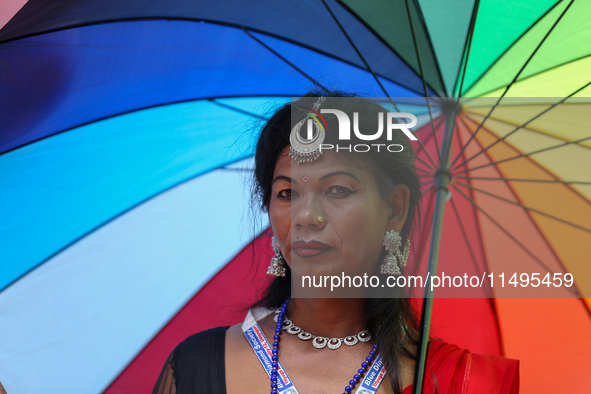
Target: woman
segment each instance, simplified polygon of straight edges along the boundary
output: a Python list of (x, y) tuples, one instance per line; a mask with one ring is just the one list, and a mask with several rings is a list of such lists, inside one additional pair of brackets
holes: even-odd
[[(335, 293), (325, 287), (305, 286), (306, 278), (351, 277), (366, 275), (381, 278), (406, 272), (411, 232), (417, 221), (420, 196), (420, 182), (414, 166), (415, 157), (407, 136), (401, 132), (382, 135), (370, 143), (355, 132), (346, 146), (367, 145), (370, 151), (343, 148), (338, 153), (335, 147), (340, 144), (338, 114), (347, 114), (354, 128), (367, 136), (383, 129), (387, 118), (381, 105), (363, 98), (310, 94), (279, 109), (264, 126), (258, 141), (255, 159), (256, 190), (262, 206), (268, 212), (276, 255), (271, 262), (268, 273), (276, 277), (264, 296), (242, 324), (205, 331), (188, 338), (175, 349), (167, 361), (155, 388), (155, 393), (336, 393), (411, 393), (416, 364), (418, 343), (416, 315), (401, 289), (384, 288), (377, 299), (372, 286), (342, 287)], [(518, 362), (499, 357), (474, 355), (434, 338), (430, 343), (426, 371), (425, 393), (518, 393)], [(310, 138), (302, 137), (308, 126)]]

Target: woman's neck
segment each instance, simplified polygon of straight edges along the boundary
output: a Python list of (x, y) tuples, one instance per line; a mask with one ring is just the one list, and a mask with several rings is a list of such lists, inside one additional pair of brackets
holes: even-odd
[(317, 336), (323, 336), (331, 338), (338, 337), (344, 337), (357, 334), (364, 329), (363, 324), (363, 311), (365, 303), (365, 299), (345, 298), (297, 298), (291, 300), (287, 315), (290, 320), (305, 331)]

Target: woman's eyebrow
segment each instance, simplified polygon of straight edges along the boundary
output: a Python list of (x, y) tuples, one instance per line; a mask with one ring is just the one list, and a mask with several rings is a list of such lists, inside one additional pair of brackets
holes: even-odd
[(294, 180), (286, 176), (280, 175), (279, 174), (272, 182), (272, 184), (279, 180), (284, 180), (294, 184), (296, 184), (298, 183)]
[(326, 175), (320, 178), (319, 180), (321, 181), (326, 179), (327, 178), (338, 175), (344, 175), (348, 176), (352, 178), (359, 183), (361, 183), (359, 179), (356, 176), (349, 172), (343, 171), (338, 171)]

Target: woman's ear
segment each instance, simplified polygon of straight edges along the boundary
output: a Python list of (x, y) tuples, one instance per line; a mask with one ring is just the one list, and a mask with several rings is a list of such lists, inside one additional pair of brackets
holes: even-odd
[(402, 184), (395, 187), (393, 191), (389, 195), (389, 205), (391, 209), (391, 214), (388, 220), (388, 227), (395, 230), (400, 233), (407, 217), (409, 209), (410, 193), (409, 189), (406, 185)]

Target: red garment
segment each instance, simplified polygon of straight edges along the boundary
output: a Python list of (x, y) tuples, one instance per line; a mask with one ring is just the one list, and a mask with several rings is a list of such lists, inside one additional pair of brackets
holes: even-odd
[[(432, 339), (429, 346), (426, 364), (425, 383), (423, 390), (423, 394), (519, 394), (519, 361), (498, 356), (474, 354), (437, 339)], [(412, 394), (412, 384), (403, 390), (403, 394)], [(436, 385), (437, 391), (433, 390)]]

